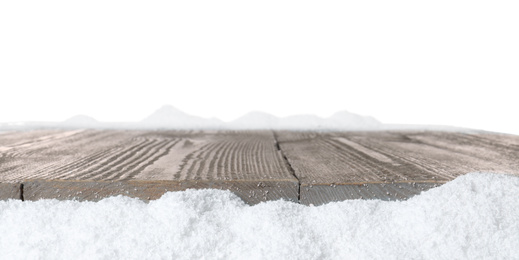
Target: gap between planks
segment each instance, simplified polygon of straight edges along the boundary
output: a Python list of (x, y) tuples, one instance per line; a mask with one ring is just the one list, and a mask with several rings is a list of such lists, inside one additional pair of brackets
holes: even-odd
[(298, 183), (297, 198), (297, 202), (300, 203), (301, 203), (301, 182), (296, 174), (294, 169), (286, 156), (284, 152), (281, 148), (278, 139), (278, 137), (275, 131), (272, 131), (275, 143), (275, 146), (278, 151), (281, 155), (287, 167), (292, 175), (296, 178)]

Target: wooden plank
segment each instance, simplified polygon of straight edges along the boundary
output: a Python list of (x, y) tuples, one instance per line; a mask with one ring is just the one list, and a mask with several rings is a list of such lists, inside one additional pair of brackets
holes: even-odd
[(341, 184), (319, 185), (303, 185), (301, 188), (301, 192), (300, 203), (307, 205), (319, 205), (331, 202), (334, 202), (346, 200), (365, 199), (390, 200), (404, 200), (419, 194), (423, 191), (439, 186), (442, 183), (410, 183), (405, 182), (401, 183), (376, 183), (354, 184)]
[[(252, 192), (257, 192), (255, 186), (269, 183), (268, 198), (284, 198), (288, 200), (297, 199), (297, 180), (291, 173), (280, 152), (276, 148), (273, 133), (269, 131), (140, 131), (98, 130), (46, 131), (25, 131), (17, 138), (16, 133), (9, 133), (4, 141), (0, 135), (0, 181), (9, 182), (24, 182), (25, 186), (24, 190), (29, 199), (48, 198), (59, 195), (52, 192), (43, 192), (42, 187), (53, 189), (52, 185), (73, 185), (77, 181), (90, 181), (91, 184), (84, 185), (85, 192), (98, 189), (92, 186), (103, 187), (110, 192), (112, 185), (105, 186), (105, 182), (113, 182), (142, 181), (148, 185), (157, 185), (163, 181), (173, 181), (179, 183), (199, 182), (199, 188), (208, 187), (216, 183), (226, 183), (224, 187), (234, 187), (237, 193), (241, 189)], [(57, 184), (26, 182), (26, 180), (61, 181), (72, 181), (66, 184), (59, 182)], [(260, 200), (253, 198), (243, 197), (249, 202), (254, 203)], [(290, 191), (281, 191), (278, 187), (290, 187)], [(84, 199), (92, 198), (92, 194), (84, 195)], [(138, 197), (146, 199), (148, 193)]]
[(271, 131), (219, 132), (156, 131), (124, 131), (106, 130), (100, 131), (90, 130), (88, 131), (65, 131), (50, 139), (45, 131), (43, 136), (35, 136), (29, 140), (23, 138), (13, 145), (3, 145), (0, 159), (1, 181), (16, 181), (26, 179), (51, 179), (112, 181), (137, 179), (150, 180), (226, 180), (286, 179), (296, 180), (291, 174), (275, 144)]
[(418, 132), (384, 132), (357, 132), (311, 133), (276, 132), (279, 144), (301, 184), (301, 203), (317, 205), (332, 201), (360, 198), (395, 199), (408, 198), (424, 190), (446, 182), (466, 173), (476, 171), (499, 172), (514, 174), (519, 174), (519, 137), (511, 135), (479, 134), (422, 131)]
[[(78, 171), (85, 168), (87, 163), (93, 164), (98, 161), (88, 159), (99, 158), (105, 155), (108, 151), (112, 150), (116, 151), (124, 148), (120, 147), (128, 140), (139, 132), (113, 131), (53, 131), (50, 135), (48, 130), (43, 131), (40, 130), (27, 133), (22, 132), (19, 138), (10, 137), (10, 143), (0, 146), (0, 181), (17, 181), (29, 178), (59, 179), (68, 176), (73, 176)], [(0, 142), (1, 144), (4, 136), (0, 136)], [(26, 136), (30, 133), (29, 137)]]
[(0, 183), (0, 200), (16, 199), (17, 200), (21, 199), (21, 194), (20, 183)]
[(0, 182), (5, 183), (6, 198), (19, 198), (19, 183), (24, 183), (24, 198), (31, 200), (46, 198), (74, 198), (80, 200), (95, 200), (108, 196), (128, 194), (145, 200), (158, 198), (166, 191), (183, 190), (187, 188), (213, 188), (230, 189), (250, 204), (262, 201), (281, 198), (304, 203), (317, 205), (328, 202), (349, 199), (404, 199), (446, 182), (462, 174), (473, 171), (486, 171), (519, 174), (519, 137), (510, 135), (433, 132), (334, 132), (326, 133), (304, 132), (240, 131), (132, 131), (110, 130), (38, 130), (40, 131), (11, 132), (0, 134)]
[(183, 191), (189, 189), (214, 189), (229, 190), (235, 194), (248, 204), (253, 205), (264, 201), (284, 199), (284, 200), (298, 202), (298, 181), (278, 181), (274, 180), (254, 181), (196, 181), (192, 180), (176, 181), (147, 181), (141, 180), (119, 181), (87, 181), (49, 180), (29, 180), (24, 182), (24, 199), (31, 201), (43, 199), (73, 200), (84, 201), (98, 201), (104, 198), (121, 195), (140, 199), (144, 201), (154, 200), (160, 198), (164, 193), (172, 191)]

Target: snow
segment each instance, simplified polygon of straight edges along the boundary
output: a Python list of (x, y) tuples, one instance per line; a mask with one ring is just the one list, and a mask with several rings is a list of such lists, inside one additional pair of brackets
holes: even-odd
[(35, 202), (10, 200), (0, 202), (0, 259), (172, 259), (420, 259), (519, 259), (519, 178), (502, 174), (470, 173), (442, 186), (425, 192), (406, 201), (353, 200), (326, 204), (318, 207), (306, 206), (284, 201), (274, 201), (248, 206), (229, 191), (213, 190), (191, 190), (167, 193), (161, 198), (148, 204), (138, 200), (120, 196), (106, 199), (99, 202), (88, 202), (45, 200)]
[(192, 130), (284, 130), (307, 131), (358, 131), (409, 130), (420, 131), (424, 130), (460, 132), (482, 132), (477, 130), (457, 127), (436, 125), (420, 125), (390, 124), (382, 123), (373, 117), (354, 114), (346, 111), (340, 111), (327, 118), (320, 117), (313, 115), (295, 115), (284, 117), (279, 117), (266, 113), (257, 111), (248, 113), (241, 117), (227, 123), (216, 118), (206, 118), (190, 115), (170, 105), (165, 105), (141, 121), (135, 122), (101, 122), (91, 117), (83, 115), (78, 115), (61, 122), (34, 122), (0, 123), (0, 131), (27, 130), (52, 128), (63, 129), (112, 129), (135, 130), (175, 129)]
[(286, 130), (369, 130), (374, 130), (381, 129), (382, 124), (374, 118), (365, 116), (358, 115), (345, 111), (341, 111), (327, 118), (323, 118), (313, 115), (296, 115), (280, 118), (274, 116), (263, 112), (251, 112), (235, 120), (228, 123), (227, 127), (231, 129), (263, 129)]
[(141, 128), (161, 128), (172, 129), (170, 128), (179, 129), (217, 129), (222, 127), (223, 122), (217, 119), (212, 118), (208, 119), (190, 115), (179, 110), (171, 106), (166, 105), (162, 107), (146, 118), (138, 123), (137, 123), (136, 127)]
[(100, 123), (95, 119), (91, 117), (84, 115), (77, 115), (62, 122), (61, 125), (65, 127), (71, 127), (69, 128), (75, 127), (79, 128), (86, 127), (94, 128), (98, 126), (99, 126)]
[(224, 122), (216, 118), (204, 118), (188, 114), (170, 105), (165, 105), (157, 110), (149, 116), (138, 122), (100, 122), (93, 118), (85, 115), (78, 115), (61, 122), (27, 122), (20, 125), (6, 124), (0, 124), (0, 129), (13, 130), (35, 129), (42, 128), (58, 128), (69, 129), (73, 128), (110, 129), (145, 129), (149, 130), (158, 129), (188, 129), (193, 130), (203, 129), (216, 130), (220, 129), (237, 130), (382, 130), (384, 125), (372, 117), (358, 115), (344, 111), (336, 113), (328, 118), (323, 118), (313, 115), (295, 115), (281, 118), (262, 112), (251, 112), (231, 122)]
[(257, 111), (253, 111), (248, 113), (245, 115), (235, 120), (228, 123), (229, 128), (234, 129), (258, 129), (262, 128), (269, 129), (273, 129), (277, 128), (277, 123), (278, 125), (279, 118), (267, 113)]
[(171, 106), (164, 106), (150, 116), (135, 125), (136, 128), (185, 129), (214, 129), (251, 130), (256, 129), (309, 130), (340, 130), (363, 129), (378, 129), (382, 124), (372, 117), (367, 117), (354, 114), (344, 111), (337, 113), (328, 118), (322, 118), (312, 115), (297, 115), (281, 118), (263, 112), (253, 111), (233, 121), (226, 123), (217, 119), (208, 119), (190, 115), (183, 112)]

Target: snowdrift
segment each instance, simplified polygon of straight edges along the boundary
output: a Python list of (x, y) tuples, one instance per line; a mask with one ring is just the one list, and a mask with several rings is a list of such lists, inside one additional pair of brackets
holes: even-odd
[(407, 201), (393, 202), (357, 200), (332, 203), (317, 207), (310, 207), (284, 201), (275, 201), (248, 206), (230, 192), (218, 190), (192, 190), (168, 193), (158, 200), (147, 203), (122, 196), (105, 199), (97, 203), (91, 202), (44, 200), (34, 202), (0, 201), (0, 259), (40, 258), (49, 259), (200, 259), (446, 259), (479, 259), (483, 258), (510, 259), (519, 257), (519, 178), (506, 175), (483, 173), (472, 173), (458, 178), (442, 186), (425, 192)]

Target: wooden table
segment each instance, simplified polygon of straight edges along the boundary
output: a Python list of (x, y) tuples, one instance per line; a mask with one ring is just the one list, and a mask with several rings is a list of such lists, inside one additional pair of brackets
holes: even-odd
[(48, 130), (18, 131), (0, 133), (0, 199), (13, 199), (36, 200), (46, 198), (86, 200), (96, 201), (103, 198), (120, 194), (145, 200), (157, 199), (167, 191), (208, 188), (229, 189), (250, 204), (279, 199), (315, 205), (347, 199), (381, 199), (386, 200), (405, 199), (418, 194), (422, 191), (440, 185), (468, 172), (481, 171), (505, 173), (519, 175), (519, 136), (487, 133), (464, 133), (420, 131), (330, 132), (258, 131), (207, 131), (67, 130)]

